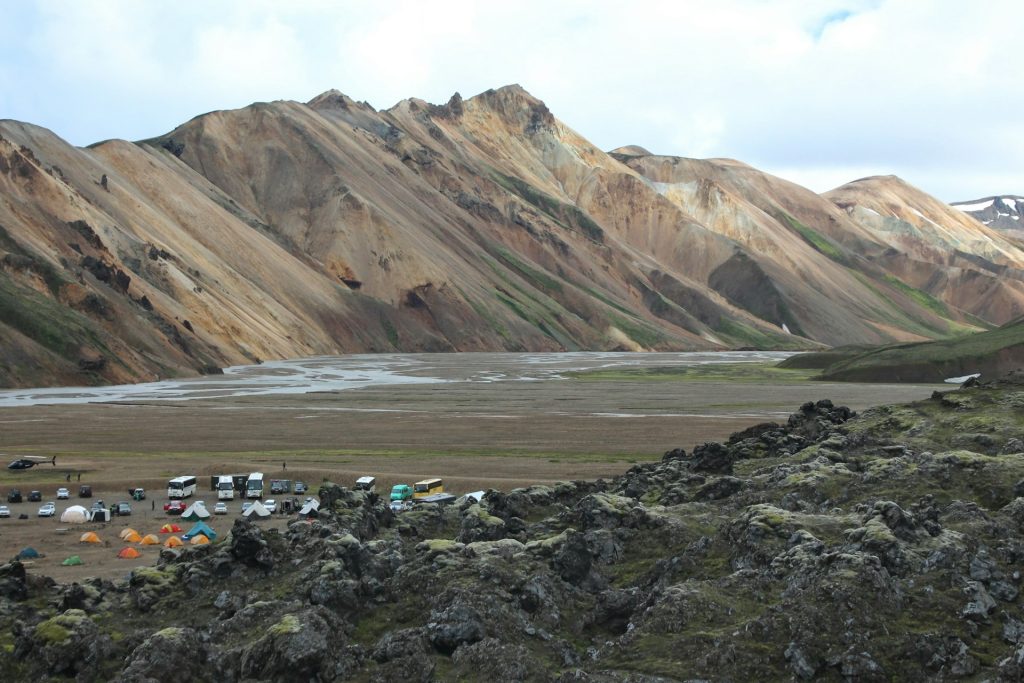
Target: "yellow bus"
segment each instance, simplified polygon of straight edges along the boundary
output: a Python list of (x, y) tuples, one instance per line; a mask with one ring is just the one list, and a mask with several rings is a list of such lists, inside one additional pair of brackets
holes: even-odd
[(443, 481), (439, 478), (431, 478), (414, 483), (414, 500), (443, 492)]

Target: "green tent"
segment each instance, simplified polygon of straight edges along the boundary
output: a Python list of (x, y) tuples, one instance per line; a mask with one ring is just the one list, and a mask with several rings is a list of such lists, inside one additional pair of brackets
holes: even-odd
[(83, 563), (79, 555), (73, 555), (64, 560), (61, 564), (64, 566), (73, 566), (82, 565)]

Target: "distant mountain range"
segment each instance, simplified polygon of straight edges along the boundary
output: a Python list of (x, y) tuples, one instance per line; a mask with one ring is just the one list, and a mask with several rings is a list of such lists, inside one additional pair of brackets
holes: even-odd
[(1022, 217), (1024, 213), (1024, 197), (1013, 195), (1004, 195), (1000, 196), (993, 196), (971, 201), (953, 203), (952, 206), (964, 211), (986, 225), (996, 229), (1010, 231), (1020, 231), (1024, 235), (1024, 221)]
[(410, 98), (383, 112), (332, 90), (304, 103), (281, 101), (204, 114), (157, 138), (134, 143), (114, 139), (77, 149), (46, 129), (13, 121), (0, 121), (0, 384), (10, 386), (136, 381), (204, 372), (265, 359), (354, 352), (492, 350), (812, 348), (934, 339), (1002, 324), (1024, 314), (1024, 253), (1018, 241), (892, 177), (864, 178), (822, 195), (730, 159), (699, 160), (655, 155), (635, 146), (602, 153), (518, 85), (439, 105)]

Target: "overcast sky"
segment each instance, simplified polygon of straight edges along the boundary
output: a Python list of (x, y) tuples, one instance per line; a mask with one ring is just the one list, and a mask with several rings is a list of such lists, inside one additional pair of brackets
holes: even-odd
[(821, 192), (864, 175), (893, 173), (948, 202), (998, 193), (1024, 194), (1024, 56), (1017, 30), (1019, 5), (1008, 0), (874, 0), (558, 1), (496, 2), (273, 0), (138, 2), (90, 0), (7, 2), (0, 25), (0, 117), (36, 122), (80, 146), (111, 137), (139, 139), (161, 134), (199, 113), (273, 99), (307, 100), (332, 87), (381, 109), (413, 96), (442, 104), (455, 90), (466, 96), (514, 82), (545, 101), (556, 116), (602, 149), (637, 143), (656, 153), (698, 157), (733, 157)]

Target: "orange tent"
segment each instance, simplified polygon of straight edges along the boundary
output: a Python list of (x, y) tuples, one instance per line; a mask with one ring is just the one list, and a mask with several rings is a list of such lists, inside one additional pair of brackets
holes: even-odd
[(118, 554), (118, 558), (123, 559), (135, 559), (140, 557), (141, 553), (137, 550), (131, 547), (124, 547)]
[(131, 530), (131, 533), (124, 535), (122, 538), (123, 541), (131, 543), (137, 543), (141, 542), (142, 538), (138, 532)]
[(199, 535), (192, 537), (190, 541), (191, 545), (198, 545), (209, 544), (209, 540), (204, 534), (199, 534)]
[(178, 533), (182, 531), (182, 529), (179, 525), (169, 523), (162, 526), (159, 533)]
[(183, 541), (179, 537), (175, 536), (170, 536), (164, 543), (164, 547), (169, 548), (174, 547), (178, 547), (184, 545)]
[(90, 531), (82, 534), (80, 538), (80, 542), (85, 543), (101, 543), (101, 540), (95, 532)]
[(133, 534), (137, 534), (138, 532), (131, 528), (124, 528), (119, 534), (119, 538), (123, 540), (129, 535)]
[(159, 538), (154, 534), (149, 534), (141, 539), (140, 543), (144, 545), (159, 545), (160, 543)]

